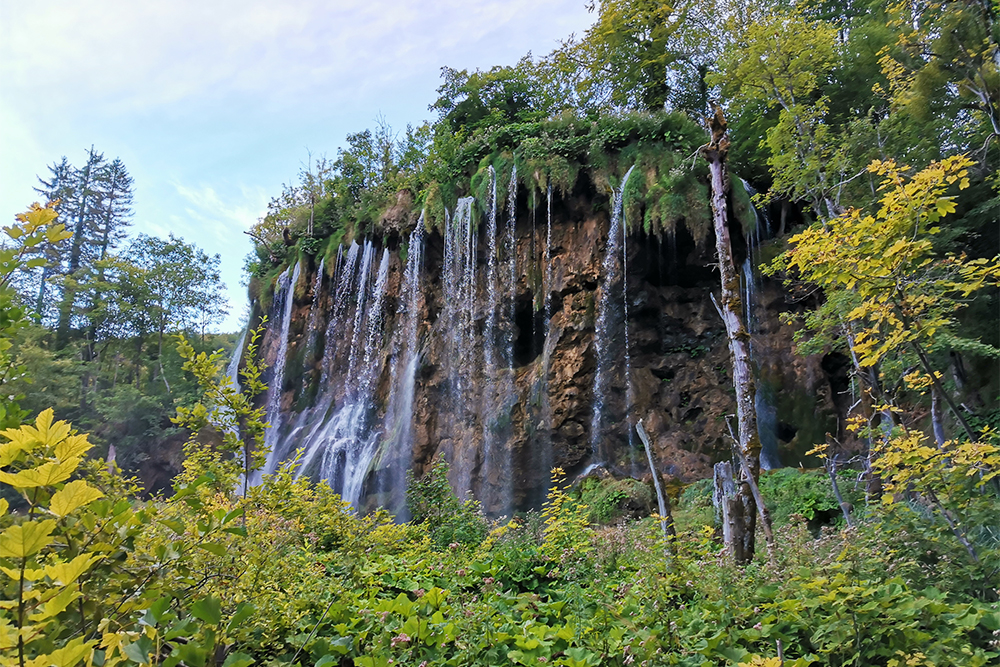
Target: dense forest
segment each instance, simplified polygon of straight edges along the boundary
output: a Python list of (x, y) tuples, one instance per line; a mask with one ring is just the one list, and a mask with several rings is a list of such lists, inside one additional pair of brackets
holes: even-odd
[[(478, 71), (444, 68), (431, 121), (398, 132), (384, 124), (349, 135), (334, 159), (312, 158), (250, 231), (256, 249), (245, 262), (252, 317), (245, 333), (209, 333), (226, 312), (216, 256), (174, 237), (129, 236), (133, 183), (123, 162), (90, 149), (81, 168), (64, 157), (39, 176), (39, 199), (8, 226), (0, 257), (0, 436), (0, 665), (497, 665), (994, 665), (1000, 662), (1000, 61), (1000, 3), (983, 0), (916, 3), (609, 0), (592, 3), (593, 26), (547, 55)], [(481, 203), (516, 201), (519, 186), (534, 212), (556, 196), (584, 192), (628, 233), (659, 240), (687, 235), (714, 257), (712, 298), (730, 357), (719, 376), (732, 385), (731, 454), (711, 478), (687, 484), (660, 473), (645, 442), (651, 474), (570, 476), (556, 468), (540, 508), (500, 516), (449, 482), (449, 462), (440, 456), (405, 478), (405, 511), (359, 506), (288, 463), (268, 469), (275, 396), (303, 379), (268, 367), (268, 315), (293, 305), (301, 265), (330, 280), (346, 243), (369, 241), (416, 257), (419, 234), (444, 235), (468, 196)], [(796, 355), (838, 354), (847, 368), (844, 417), (808, 454), (823, 467), (762, 470), (749, 326), (732, 248), (756, 233), (758, 269), (783, 290)], [(774, 221), (768, 236), (747, 227), (754, 207)], [(705, 351), (686, 342), (674, 351), (695, 358)], [(639, 422), (635, 452), (647, 437)], [(547, 313), (547, 297), (529, 307)]]

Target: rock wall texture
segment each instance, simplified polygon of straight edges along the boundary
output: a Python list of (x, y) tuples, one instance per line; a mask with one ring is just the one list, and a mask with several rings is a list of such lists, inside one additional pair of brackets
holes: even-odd
[[(598, 462), (616, 475), (641, 477), (650, 474), (638, 438), (629, 436), (630, 427), (641, 418), (651, 437), (660, 472), (683, 483), (710, 476), (712, 463), (731, 456), (726, 416), (735, 410), (724, 327), (708, 295), (718, 288), (711, 238), (701, 245), (679, 224), (674, 234), (656, 238), (637, 231), (626, 238), (627, 303), (616, 303), (619, 321), (627, 306), (629, 366), (626, 374), (625, 333), (620, 324), (609, 331), (606, 348), (610, 353), (599, 434), (594, 436), (595, 321), (610, 219), (610, 201), (580, 185), (573, 194), (553, 200), (550, 233), (543, 198), (533, 211), (523, 193), (518, 203), (516, 222), (516, 287), (496, 318), (498, 335), (513, 339), (512, 364), (489, 377), (468, 365), (483, 364), (482, 357), (455, 358), (444, 280), (445, 240), (440, 231), (427, 231), (424, 240), (418, 334), (420, 345), (412, 407), (412, 436), (404, 448), (381, 452), (368, 466), (362, 506), (399, 500), (402, 469), (421, 474), (438, 454), (450, 460), (453, 487), (463, 496), (471, 492), (493, 513), (540, 506), (548, 486), (550, 468), (561, 467), (572, 477)], [(772, 462), (798, 466), (811, 446), (836, 429), (849, 399), (845, 360), (835, 355), (804, 357), (796, 355), (792, 327), (778, 319), (790, 307), (779, 285), (764, 279), (754, 294), (754, 347), (762, 409), (770, 411), (762, 437)], [(320, 340), (334, 309), (336, 277), (316, 276), (317, 262), (307, 258), (297, 284), (280, 403), (286, 430), (316, 399), (330, 340)], [(393, 229), (382, 239), (390, 253), (378, 382), (372, 406), (372, 429), (388, 429), (383, 422), (393, 385), (393, 333), (401, 328), (400, 303), (405, 268), (402, 247), (416, 220), (393, 209)], [(264, 358), (273, 363), (278, 352), (280, 327), (272, 322), (264, 341)], [(478, 224), (479, 275), (487, 272), (485, 225)], [(488, 331), (486, 307), (474, 312), (478, 332)], [(486, 288), (480, 283), (476, 303), (487, 304)], [(734, 229), (737, 246), (743, 243), (743, 233)]]

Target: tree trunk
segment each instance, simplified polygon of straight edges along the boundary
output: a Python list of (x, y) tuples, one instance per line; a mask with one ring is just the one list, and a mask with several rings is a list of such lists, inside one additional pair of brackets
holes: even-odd
[[(715, 304), (726, 327), (726, 335), (729, 339), (729, 351), (733, 364), (733, 385), (736, 390), (736, 418), (739, 430), (739, 449), (746, 462), (750, 477), (756, 482), (760, 472), (760, 438), (757, 433), (757, 415), (754, 409), (754, 395), (756, 391), (750, 359), (750, 336), (740, 316), (743, 308), (740, 302), (740, 281), (733, 258), (733, 250), (727, 222), (726, 195), (726, 155), (729, 151), (729, 140), (726, 136), (726, 121), (720, 109), (716, 108), (715, 115), (707, 121), (713, 137), (709, 143), (701, 147), (701, 155), (707, 160), (712, 182), (712, 218), (715, 225), (715, 247), (719, 257), (719, 271), (722, 281), (722, 304)], [(750, 485), (744, 478), (737, 491), (737, 498), (742, 508), (743, 521), (733, 539), (733, 555), (737, 563), (748, 563), (753, 557), (757, 510)]]
[[(655, 466), (648, 435), (645, 430), (640, 419), (636, 425), (636, 429), (645, 449), (651, 472), (657, 497), (660, 517), (661, 528), (665, 541), (676, 536), (675, 527), (669, 500), (663, 491), (659, 476)], [(673, 552), (672, 544), (668, 543), (668, 549)]]
[(713, 503), (715, 507), (717, 522), (722, 527), (723, 541), (725, 546), (736, 562), (747, 562), (752, 559), (753, 553), (745, 553), (746, 543), (740, 537), (745, 530), (746, 521), (744, 505), (738, 495), (731, 463), (726, 461), (715, 464), (714, 471), (714, 482)]
[[(711, 176), (713, 218), (721, 282), (721, 304), (715, 303), (725, 324), (732, 359), (734, 387), (736, 391), (739, 449), (746, 462), (749, 475), (756, 483), (759, 474), (761, 445), (757, 431), (756, 417), (754, 405), (755, 393), (749, 347), (750, 336), (742, 321), (739, 278), (734, 264), (727, 217), (726, 185), (728, 181), (725, 164), (729, 143), (726, 133), (726, 123), (720, 109), (716, 108), (715, 114), (708, 122), (712, 140), (699, 151), (708, 162)], [(732, 550), (736, 563), (746, 563), (752, 559), (754, 552), (754, 537), (757, 510), (750, 485), (744, 478), (737, 491), (737, 498), (742, 507), (742, 522), (737, 523)]]

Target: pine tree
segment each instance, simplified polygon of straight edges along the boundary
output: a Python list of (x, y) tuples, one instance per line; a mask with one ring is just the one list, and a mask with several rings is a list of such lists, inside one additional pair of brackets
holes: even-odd
[[(70, 164), (66, 156), (63, 156), (60, 161), (49, 166), (50, 180), (38, 179), (42, 187), (34, 188), (36, 192), (44, 197), (46, 201), (54, 205), (62, 221), (67, 221), (72, 216), (72, 203), (75, 198), (76, 169)], [(40, 268), (40, 279), (34, 308), (40, 319), (45, 320), (49, 305), (46, 299), (49, 293), (50, 279), (60, 271), (61, 256), (54, 245), (44, 240), (40, 246), (40, 251), (47, 262)]]
[(80, 311), (81, 296), (90, 291), (89, 299), (85, 299), (87, 318), (85, 329), (92, 339), (96, 332), (97, 323), (90, 316), (99, 310), (100, 288), (103, 278), (101, 263), (124, 237), (132, 215), (133, 181), (121, 160), (106, 161), (103, 154), (90, 147), (85, 165), (78, 170), (65, 158), (49, 167), (50, 180), (39, 179), (41, 186), (35, 190), (51, 201), (57, 201), (61, 220), (73, 234), (68, 248), (61, 257), (49, 248), (44, 248), (48, 261), (43, 268), (36, 303), (36, 311), (44, 318), (54, 298), (48, 297), (50, 283), (58, 272), (62, 277), (56, 327), (56, 348), (62, 348), (68, 343), (72, 326)]

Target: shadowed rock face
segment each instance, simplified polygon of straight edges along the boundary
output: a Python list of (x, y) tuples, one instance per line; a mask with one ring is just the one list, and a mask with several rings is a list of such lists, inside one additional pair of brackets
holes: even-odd
[[(417, 333), (420, 354), (414, 368), (411, 433), (407, 442), (393, 442), (393, 426), (385, 423), (389, 400), (400, 380), (402, 308), (405, 261), (399, 256), (403, 233), (389, 233), (390, 264), (384, 304), (384, 333), (376, 357), (378, 380), (371, 406), (368, 431), (378, 430), (380, 445), (367, 467), (359, 508), (381, 504), (400, 511), (405, 470), (421, 474), (439, 453), (450, 461), (452, 486), (463, 497), (470, 492), (494, 514), (540, 506), (545, 495), (551, 467), (563, 467), (571, 477), (596, 462), (620, 476), (649, 474), (638, 438), (630, 448), (627, 426), (642, 418), (653, 443), (658, 466), (664, 474), (685, 483), (711, 475), (711, 464), (730, 455), (726, 416), (735, 411), (725, 330), (708, 297), (719, 281), (712, 266), (711, 240), (700, 248), (680, 223), (673, 237), (654, 238), (638, 232), (627, 236), (627, 292), (631, 378), (624, 377), (624, 336), (620, 309), (607, 346), (611, 352), (599, 441), (603, 457), (595, 456), (592, 438), (595, 369), (595, 309), (602, 284), (601, 263), (609, 229), (608, 199), (579, 191), (552, 203), (551, 246), (546, 254), (546, 215), (544, 195), (534, 213), (523, 195), (517, 206), (515, 287), (495, 314), (496, 336), (513, 340), (512, 363), (489, 372), (484, 368), (487, 240), (482, 222), (476, 238), (478, 281), (465, 357), (457, 356), (446, 288), (446, 240), (438, 230), (424, 235)], [(835, 433), (845, 374), (835, 358), (795, 356), (791, 329), (777, 315), (788, 307), (780, 287), (765, 281), (759, 290), (754, 352), (761, 385), (774, 412), (774, 435), (782, 464), (799, 465), (806, 451), (828, 431)], [(304, 266), (295, 293), (281, 398), (282, 436), (302, 446), (302, 433), (329, 416), (346, 394), (350, 379), (343, 377), (351, 326), (328, 327), (337, 306), (337, 275), (316, 280), (317, 265)], [(263, 347), (266, 361), (274, 364), (281, 325), (272, 319)], [(394, 209), (393, 230), (412, 229), (415, 222)], [(632, 406), (627, 415), (627, 381), (632, 383)], [(328, 395), (331, 407), (323, 412), (317, 406)], [(321, 387), (325, 367), (334, 369)]]

